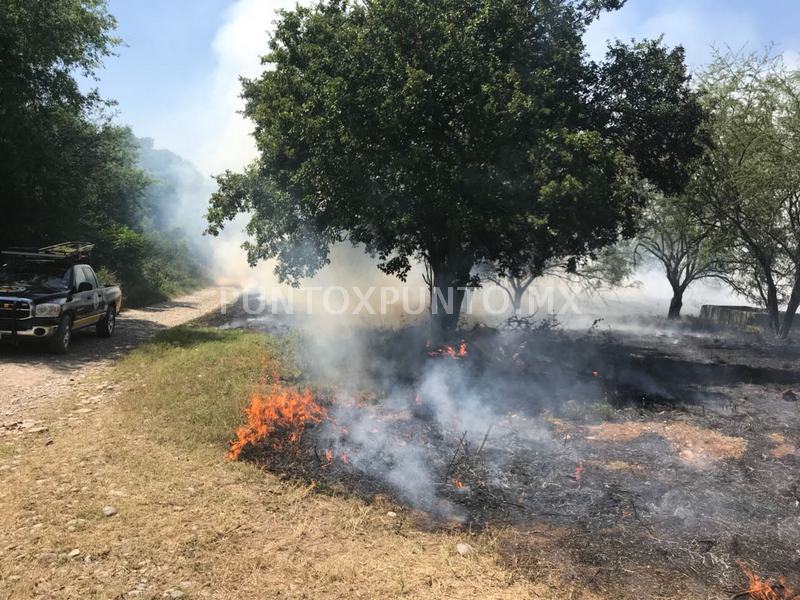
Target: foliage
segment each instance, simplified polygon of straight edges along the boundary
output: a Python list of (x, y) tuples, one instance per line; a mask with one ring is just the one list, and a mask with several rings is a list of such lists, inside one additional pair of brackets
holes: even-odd
[[(109, 34), (115, 25), (103, 2), (91, 0), (9, 0), (0, 6), (0, 171), (5, 190), (0, 201), (5, 223), (0, 235), (0, 247), (27, 242), (34, 236), (57, 241), (65, 237), (54, 233), (62, 231), (69, 237), (81, 232), (81, 216), (91, 210), (90, 220), (99, 221), (106, 210), (117, 217), (129, 204), (118, 200), (135, 192), (143, 185), (134, 171), (129, 171), (129, 149), (121, 141), (123, 131), (98, 120), (104, 104), (96, 92), (82, 93), (74, 76), (75, 71), (91, 77), (104, 56), (109, 55), (118, 40)], [(100, 195), (110, 194), (107, 201)]]
[(96, 274), (99, 281), (101, 285), (108, 285), (117, 284), (120, 280), (119, 275), (115, 271), (105, 265), (96, 269)]
[[(20, 133), (33, 126), (33, 134), (43, 133), (37, 126), (48, 128), (47, 118), (60, 110), (73, 114), (87, 114), (102, 104), (96, 92), (82, 93), (73, 75), (76, 71), (90, 77), (120, 41), (111, 34), (116, 25), (115, 19), (108, 13), (104, 0), (4, 0), (0, 9), (0, 50), (3, 58), (0, 69), (3, 94), (0, 98), (4, 144), (22, 137)], [(41, 140), (32, 135), (30, 144), (38, 144)]]
[(637, 239), (635, 250), (637, 257), (648, 256), (657, 262), (664, 271), (673, 292), (668, 317), (674, 319), (680, 316), (684, 294), (688, 287), (696, 281), (709, 278), (726, 279), (730, 268), (729, 240), (715, 226), (704, 223), (696, 215), (696, 207), (692, 204), (698, 200), (694, 189), (690, 186), (685, 195), (678, 197), (668, 197), (661, 194), (655, 194), (649, 205), (642, 223), (642, 230)]
[[(485, 2), (384, 0), (366, 3), (333, 0), (283, 13), (264, 62), (273, 66), (256, 79), (244, 81), (245, 114), (254, 121), (260, 158), (242, 173), (225, 172), (207, 213), (212, 234), (242, 211), (250, 213), (248, 253), (250, 262), (277, 257), (277, 274), (291, 282), (310, 275), (328, 262), (330, 245), (347, 239), (379, 257), (381, 270), (405, 278), (414, 259), (429, 264), (436, 291), (477, 284), (472, 267), (481, 262), (496, 265), (500, 273), (515, 273), (529, 263), (561, 256), (585, 256), (631, 233), (641, 201), (638, 180), (644, 175), (671, 189), (681, 186), (666, 175), (700, 150), (694, 137), (698, 112), (695, 95), (688, 90), (681, 52), (668, 52), (659, 44), (613, 48), (603, 67), (585, 61), (582, 34), (601, 9), (618, 7), (622, 2), (491, 0)], [(442, 315), (444, 328), (456, 325), (461, 293), (456, 291), (455, 314)], [(642, 94), (633, 99), (629, 85), (644, 86)], [(648, 148), (653, 139), (659, 143), (660, 159)]]
[[(117, 203), (122, 209), (116, 213), (103, 209), (103, 202), (94, 209), (87, 201), (76, 223), (80, 229), (72, 236), (96, 241), (96, 247), (92, 257), (94, 265), (114, 270), (122, 287), (126, 305), (136, 306), (164, 300), (207, 283), (205, 272), (209, 256), (188, 235), (183, 227), (174, 225), (168, 216), (176, 211), (176, 205), (184, 188), (184, 182), (169, 171), (146, 171), (141, 168), (143, 161), (142, 144), (128, 130), (121, 130), (125, 133), (123, 142), (129, 151), (124, 169), (107, 175), (105, 182), (119, 181), (123, 172), (134, 173), (140, 182), (137, 188), (119, 194)], [(64, 236), (64, 225), (54, 230), (52, 237)], [(113, 197), (110, 191), (103, 191), (99, 197), (105, 200)]]
[[(190, 163), (168, 150), (154, 148), (152, 140), (135, 138), (134, 142), (138, 150), (137, 164), (146, 174), (149, 180), (138, 207), (135, 220), (137, 229), (141, 234), (144, 251), (133, 263), (126, 260), (128, 303), (142, 304), (166, 299), (191, 290), (208, 282), (206, 271), (211, 258), (207, 246), (200, 243), (203, 226), (202, 214), (197, 209), (198, 201), (210, 193), (210, 182)], [(119, 270), (118, 262), (112, 263)]]
[(207, 282), (204, 263), (197, 255), (189, 242), (180, 230), (164, 231), (155, 230), (143, 232), (126, 227), (122, 227), (112, 233), (110, 240), (110, 248), (104, 253), (99, 250), (95, 252), (96, 264), (113, 269), (118, 282), (122, 283), (126, 305), (138, 306), (164, 300), (192, 290)]
[(692, 160), (699, 157), (709, 140), (704, 127), (707, 116), (696, 91), (691, 87), (685, 64), (685, 52), (681, 46), (667, 50), (659, 39), (635, 43), (630, 47), (618, 41), (609, 47), (606, 60), (600, 67), (598, 91), (594, 100), (608, 134), (618, 141), (628, 155), (634, 157), (640, 175), (662, 193), (679, 194), (689, 182), (689, 166)]
[[(730, 280), (736, 290), (762, 302), (769, 312), (771, 327), (783, 337), (788, 336), (800, 299), (800, 72), (787, 69), (780, 60), (764, 55), (719, 55), (704, 75), (701, 83), (712, 117), (711, 123), (712, 145), (705, 159), (699, 180), (700, 218), (732, 236), (730, 248), (734, 270)], [(779, 305), (785, 297), (787, 301), (786, 317), (780, 322)]]
[[(190, 240), (199, 238), (207, 225), (202, 211), (198, 209), (199, 204), (209, 197), (215, 188), (211, 179), (203, 174), (190, 162), (168, 150), (155, 148), (153, 140), (148, 138), (136, 138), (135, 142), (138, 152), (138, 166), (147, 173), (151, 183), (144, 192), (139, 209), (139, 218), (145, 229), (163, 231), (169, 231), (176, 228), (183, 230)], [(197, 248), (198, 252), (206, 249), (206, 244)]]
[(626, 244), (618, 244), (606, 247), (590, 256), (578, 258), (551, 258), (543, 266), (534, 261), (523, 267), (515, 273), (502, 275), (494, 265), (478, 265), (477, 272), (481, 278), (498, 286), (508, 295), (515, 316), (519, 315), (522, 308), (522, 301), (526, 293), (537, 280), (544, 277), (550, 277), (556, 279), (573, 291), (591, 295), (603, 290), (623, 285), (624, 280), (630, 275), (633, 267), (633, 257)]
[(95, 265), (115, 269), (122, 283), (127, 302), (135, 304), (169, 296), (179, 290), (198, 285), (198, 263), (182, 235), (152, 222), (146, 213), (158, 202), (169, 201), (168, 195), (154, 193), (156, 183), (138, 165), (140, 146), (127, 128), (114, 125), (105, 112), (110, 103), (102, 100), (96, 90), (82, 92), (74, 75), (80, 74), (90, 79), (120, 41), (111, 34), (116, 24), (102, 0), (9, 0), (0, 4), (0, 179), (4, 186), (0, 201), (4, 227), (0, 228), (0, 248), (15, 246), (41, 246), (69, 239), (91, 240), (96, 243)]

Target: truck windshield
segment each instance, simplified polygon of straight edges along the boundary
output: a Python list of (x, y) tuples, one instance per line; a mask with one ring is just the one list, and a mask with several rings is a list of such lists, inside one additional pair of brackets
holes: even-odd
[(9, 263), (0, 267), (0, 287), (4, 288), (15, 287), (29, 288), (36, 287), (57, 290), (68, 290), (70, 269), (55, 263)]

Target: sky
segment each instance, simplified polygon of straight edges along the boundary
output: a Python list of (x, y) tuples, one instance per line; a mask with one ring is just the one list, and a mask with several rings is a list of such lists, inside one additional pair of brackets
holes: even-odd
[[(117, 34), (126, 42), (98, 73), (99, 81), (95, 83), (104, 97), (117, 100), (117, 121), (131, 126), (136, 136), (153, 138), (156, 147), (169, 149), (192, 161), (205, 174), (219, 173), (227, 169), (240, 169), (256, 155), (249, 124), (236, 112), (241, 109), (239, 75), (254, 77), (262, 70), (259, 58), (265, 52), (276, 9), (293, 7), (294, 0), (109, 0), (109, 6), (119, 23)], [(793, 64), (800, 64), (800, 3), (796, 0), (629, 0), (621, 10), (603, 15), (589, 30), (585, 39), (589, 53), (594, 57), (602, 56), (607, 40), (663, 36), (667, 44), (685, 46), (689, 65), (696, 69), (709, 61), (713, 46), (758, 50), (771, 43)]]

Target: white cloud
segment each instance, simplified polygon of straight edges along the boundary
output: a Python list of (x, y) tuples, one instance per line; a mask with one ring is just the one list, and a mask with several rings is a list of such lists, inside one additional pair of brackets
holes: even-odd
[(759, 48), (767, 42), (746, 15), (732, 10), (720, 11), (701, 4), (684, 0), (683, 2), (673, 2), (662, 10), (646, 11), (647, 5), (634, 2), (629, 3), (619, 11), (604, 14), (590, 27), (586, 37), (587, 50), (592, 57), (598, 59), (604, 55), (607, 41), (617, 39), (628, 41), (632, 39), (655, 38), (663, 34), (666, 43), (670, 46), (683, 45), (687, 52), (687, 62), (694, 68), (700, 67), (710, 61), (713, 47), (738, 49), (744, 46), (755, 49)]
[(794, 51), (787, 51), (783, 53), (783, 59), (785, 64), (789, 69), (796, 70), (800, 70), (800, 52)]

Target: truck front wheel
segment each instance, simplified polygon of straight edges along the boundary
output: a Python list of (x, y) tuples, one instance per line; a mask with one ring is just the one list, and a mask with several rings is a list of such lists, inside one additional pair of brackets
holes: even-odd
[(103, 318), (96, 324), (96, 330), (99, 337), (107, 338), (112, 336), (115, 330), (116, 312), (114, 305), (109, 305)]
[(71, 341), (72, 327), (72, 318), (68, 315), (63, 315), (60, 320), (59, 324), (54, 336), (49, 341), (49, 348), (51, 352), (58, 354), (65, 354), (69, 349)]

